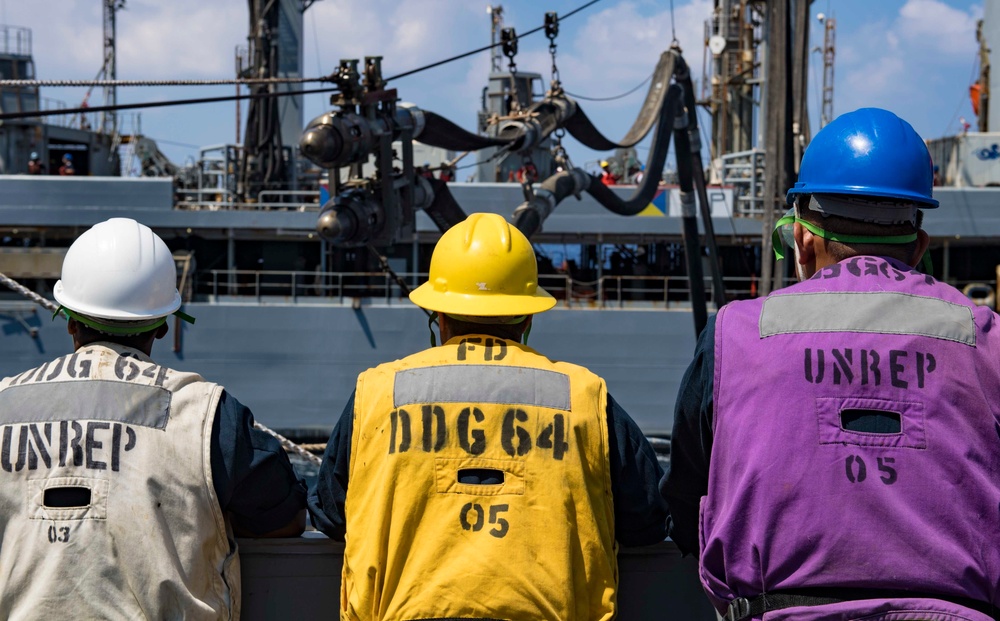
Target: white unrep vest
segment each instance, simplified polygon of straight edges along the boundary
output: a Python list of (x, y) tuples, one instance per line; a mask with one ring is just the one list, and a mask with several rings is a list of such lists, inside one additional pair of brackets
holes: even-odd
[(0, 383), (0, 619), (86, 618), (91, 619), (238, 619), (240, 575), (236, 545), (215, 493), (210, 464), (210, 435), (222, 388), (195, 375), (161, 367), (137, 350), (109, 343), (93, 344)]

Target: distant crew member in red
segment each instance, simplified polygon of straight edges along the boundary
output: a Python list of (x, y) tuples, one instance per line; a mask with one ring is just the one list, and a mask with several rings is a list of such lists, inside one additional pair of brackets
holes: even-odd
[(42, 175), (45, 171), (45, 166), (41, 162), (37, 152), (31, 152), (27, 168), (27, 173), (30, 175)]
[(600, 164), (602, 170), (601, 177), (601, 181), (604, 185), (609, 186), (617, 185), (619, 181), (619, 176), (613, 173), (610, 164), (607, 160), (602, 160)]
[(61, 165), (58, 170), (58, 175), (66, 176), (75, 175), (75, 170), (73, 162), (72, 154), (66, 152), (61, 159)]

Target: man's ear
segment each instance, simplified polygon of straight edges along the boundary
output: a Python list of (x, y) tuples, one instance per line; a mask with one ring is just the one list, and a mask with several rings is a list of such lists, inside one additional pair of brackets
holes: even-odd
[(816, 254), (816, 236), (796, 221), (793, 226), (793, 235), (797, 252), (797, 263), (804, 265), (809, 265), (815, 262)]
[(912, 267), (916, 267), (921, 261), (924, 254), (928, 251), (929, 241), (929, 236), (927, 232), (922, 229), (917, 230), (916, 248), (909, 264)]
[(155, 335), (155, 339), (162, 339), (168, 333), (169, 329), (167, 322), (166, 322), (156, 329)]

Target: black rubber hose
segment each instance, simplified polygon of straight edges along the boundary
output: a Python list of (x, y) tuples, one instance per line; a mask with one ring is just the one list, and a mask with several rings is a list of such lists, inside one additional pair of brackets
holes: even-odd
[(423, 111), (425, 122), (424, 130), (419, 134), (419, 141), (424, 144), (455, 151), (472, 151), (494, 146), (500, 146), (510, 143), (510, 139), (493, 138), (482, 136), (469, 132), (443, 117), (432, 112)]
[(466, 219), (466, 215), (451, 193), (446, 182), (435, 178), (428, 180), (434, 192), (434, 201), (428, 206), (424, 210), (441, 232), (445, 232), (454, 225)]
[(535, 192), (533, 198), (519, 206), (515, 211), (513, 218), (515, 226), (530, 238), (541, 229), (543, 222), (561, 201), (584, 190), (593, 196), (602, 206), (619, 215), (631, 216), (637, 214), (647, 207), (655, 195), (660, 183), (660, 173), (663, 169), (669, 147), (671, 132), (681, 95), (679, 86), (671, 84), (660, 110), (652, 147), (645, 167), (649, 172), (631, 197), (625, 201), (602, 183), (600, 178), (579, 169), (558, 173), (546, 179)]
[(559, 203), (570, 196), (577, 195), (587, 187), (592, 176), (585, 171), (579, 168), (568, 171), (564, 171), (551, 176), (544, 180), (535, 191), (531, 200), (520, 205), (515, 211), (513, 217), (513, 223), (526, 237), (530, 238), (541, 229), (543, 222)]
[(701, 260), (701, 246), (698, 229), (697, 214), (694, 204), (695, 199), (690, 140), (688, 132), (688, 123), (684, 121), (683, 126), (675, 129), (675, 150), (682, 208), (682, 234), (685, 250), (692, 312), (696, 336), (700, 335), (707, 323), (707, 306), (704, 282), (704, 275)]
[(660, 175), (666, 161), (674, 121), (682, 94), (680, 86), (674, 84), (669, 87), (658, 117), (656, 130), (654, 134), (652, 147), (646, 163), (647, 174), (632, 196), (623, 200), (602, 183), (599, 177), (591, 175), (591, 181), (586, 191), (602, 205), (611, 211), (620, 215), (631, 216), (638, 214), (647, 207), (655, 195), (660, 183)]
[(688, 135), (694, 142), (690, 150), (692, 175), (702, 216), (706, 244), (708, 248), (713, 282), (713, 297), (717, 309), (725, 305), (727, 300), (721, 265), (708, 196), (703, 164), (701, 154), (701, 145), (696, 105), (690, 71), (683, 57), (678, 56), (677, 65), (677, 77), (684, 90), (684, 102), (688, 115)]
[(553, 97), (546, 97), (540, 101), (533, 104), (527, 109), (524, 119), (517, 119), (504, 125), (499, 131), (498, 138), (510, 144), (510, 149), (515, 152), (521, 152), (534, 148), (558, 128), (564, 126), (567, 120), (573, 117), (577, 110), (576, 103), (564, 95)]
[(576, 113), (567, 120), (564, 127), (575, 139), (591, 149), (603, 151), (631, 147), (640, 142), (649, 132), (657, 121), (663, 102), (667, 94), (671, 79), (675, 71), (675, 63), (678, 56), (674, 50), (669, 50), (662, 53), (655, 70), (644, 103), (636, 120), (626, 135), (618, 142), (612, 141), (601, 134), (578, 105)]

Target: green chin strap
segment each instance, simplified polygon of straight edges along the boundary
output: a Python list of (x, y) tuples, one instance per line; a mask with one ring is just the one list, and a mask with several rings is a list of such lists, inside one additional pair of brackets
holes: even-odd
[[(165, 324), (167, 317), (162, 317), (152, 323), (132, 326), (126, 325), (111, 325), (102, 323), (93, 318), (75, 312), (63, 306), (59, 306), (53, 314), (52, 319), (59, 315), (63, 315), (67, 320), (71, 318), (99, 332), (116, 336), (130, 336), (154, 330)], [(195, 318), (177, 309), (173, 314), (189, 324), (195, 324)]]
[[(785, 215), (776, 222), (772, 235), (772, 244), (776, 260), (781, 260), (785, 258), (783, 249), (786, 244), (792, 248), (795, 240), (786, 239), (782, 234), (783, 227), (798, 223), (813, 234), (827, 240), (850, 244), (885, 244), (900, 245), (915, 242), (918, 236), (916, 232), (910, 234), (883, 236), (873, 236), (851, 235), (829, 232), (812, 223), (792, 215)], [(932, 271), (932, 265), (929, 253), (924, 252), (922, 263), (923, 271), (929, 275)]]

